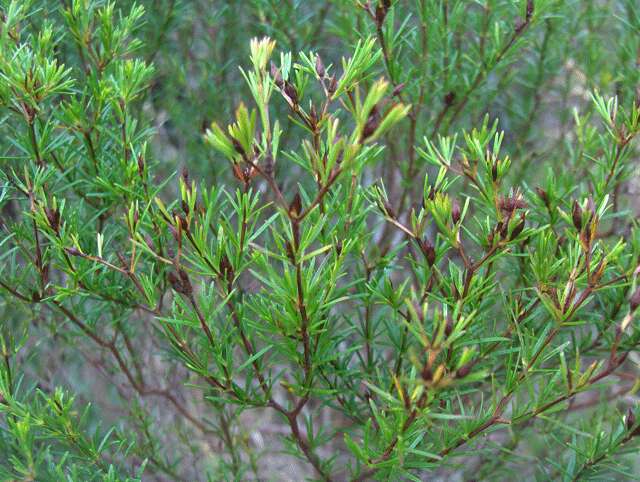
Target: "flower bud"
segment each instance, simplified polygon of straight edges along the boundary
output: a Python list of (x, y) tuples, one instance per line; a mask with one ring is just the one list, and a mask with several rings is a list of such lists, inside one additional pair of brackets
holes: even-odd
[(405, 86), (405, 83), (399, 83), (393, 90), (391, 96), (392, 98), (400, 95)]
[(511, 234), (511, 240), (512, 240), (518, 237), (522, 232), (525, 226), (526, 221), (526, 217), (524, 212), (522, 212), (520, 216), (520, 221), (514, 228)]
[(320, 79), (322, 79), (325, 77), (326, 73), (325, 67), (321, 58), (319, 55), (316, 55), (315, 68), (317, 74)]
[(534, 1), (532, 0), (527, 0), (526, 11), (526, 21), (530, 21), (534, 13), (535, 6), (534, 5)]
[(452, 334), (454, 326), (453, 321), (450, 316), (447, 319), (445, 326), (444, 333), (446, 337), (448, 337)]
[(45, 214), (48, 222), (51, 228), (57, 233), (59, 232), (60, 218), (60, 212), (56, 209), (48, 208), (48, 206), (45, 210)]
[(375, 12), (375, 15), (376, 21), (378, 25), (382, 25), (385, 19), (387, 14), (387, 10), (384, 6), (382, 2), (377, 5)]
[(452, 205), (452, 213), (451, 211), (452, 220), (454, 224), (458, 224), (461, 218), (461, 208), (459, 203), (457, 199), (454, 199)]
[(335, 75), (330, 78), (329, 83), (327, 90), (330, 95), (333, 95), (337, 90), (338, 82), (335, 76)]
[(443, 100), (445, 105), (446, 106), (450, 106), (454, 103), (456, 95), (455, 92), (451, 91), (445, 95)]
[(302, 211), (302, 204), (301, 197), (299, 193), (296, 193), (296, 194), (293, 199), (289, 206), (289, 214), (293, 217), (295, 218), (299, 216), (299, 215)]
[(147, 246), (151, 251), (155, 251), (155, 247), (152, 239), (150, 235), (148, 234), (146, 234), (144, 239)]
[(467, 363), (458, 369), (455, 374), (456, 378), (462, 379), (469, 375), (470, 372), (472, 367), (471, 364)]
[(77, 248), (73, 247), (68, 247), (64, 249), (66, 253), (72, 256), (80, 256), (83, 254)]
[(363, 128), (362, 135), (362, 139), (365, 140), (372, 136), (374, 134), (380, 123), (380, 117), (376, 107), (374, 107), (365, 124)]
[(289, 82), (286, 82), (284, 86), (284, 93), (290, 98), (291, 102), (295, 105), (297, 105), (299, 100), (297, 91), (294, 85)]
[(169, 282), (174, 290), (180, 292), (180, 281), (178, 277), (175, 273), (171, 272), (167, 273), (167, 278)]
[(220, 260), (218, 268), (221, 276), (229, 283), (233, 282), (234, 275), (234, 271), (232, 266), (226, 254), (223, 254)]
[(631, 431), (634, 427), (636, 423), (636, 418), (634, 413), (631, 408), (629, 408), (627, 414), (625, 421), (625, 427), (627, 431)]
[(284, 82), (281, 74), (279, 69), (276, 67), (275, 63), (271, 62), (271, 77), (273, 78), (274, 82), (278, 88), (282, 89), (284, 84)]
[(575, 227), (578, 231), (581, 231), (582, 227), (582, 210), (578, 202), (574, 201), (573, 205), (572, 216), (573, 223)]
[(435, 249), (433, 245), (430, 241), (426, 239), (421, 239), (423, 240), (419, 240), (419, 243), (421, 250), (425, 257), (430, 267), (433, 266), (436, 260), (436, 253)]
[(181, 267), (178, 272), (180, 279), (182, 289), (184, 294), (187, 295), (191, 295), (193, 290), (190, 280), (186, 272)]
[(139, 176), (142, 178), (144, 174), (145, 164), (145, 162), (142, 156), (140, 155), (138, 155), (137, 160), (137, 164)]
[(237, 153), (241, 155), (242, 157), (246, 157), (246, 153), (243, 147), (240, 142), (236, 139), (231, 137), (231, 141)]
[(545, 205), (547, 205), (549, 204), (549, 200), (547, 192), (542, 188), (540, 187), (536, 187), (536, 192)]

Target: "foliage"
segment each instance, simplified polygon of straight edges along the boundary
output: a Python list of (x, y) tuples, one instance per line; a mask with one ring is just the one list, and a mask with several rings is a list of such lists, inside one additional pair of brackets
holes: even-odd
[(219, 2), (162, 0), (141, 2), (1, 0), (0, 5), (1, 261), (0, 475), (3, 480), (215, 480), (279, 479), (284, 471), (268, 461), (299, 459), (292, 477), (328, 480), (421, 480), (438, 476), (494, 480), (547, 480), (632, 479), (638, 468), (638, 381), (640, 234), (633, 212), (640, 105), (639, 91), (640, 11), (632, 0), (589, 2), (558, 0), (275, 1)]

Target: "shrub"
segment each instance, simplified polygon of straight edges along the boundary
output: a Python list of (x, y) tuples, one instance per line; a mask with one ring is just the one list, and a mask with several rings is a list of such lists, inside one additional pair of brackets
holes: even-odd
[(242, 480), (253, 479), (390, 480), (446, 478), (572, 480), (634, 478), (640, 429), (636, 409), (640, 238), (633, 212), (634, 163), (640, 118), (637, 58), (640, 47), (640, 12), (633, 1), (586, 2), (550, 0), (303, 2), (150, 2), (145, 5), (85, 0), (63, 2), (3, 0), (0, 28), (1, 183), (1, 267), (0, 474), (3, 480)]

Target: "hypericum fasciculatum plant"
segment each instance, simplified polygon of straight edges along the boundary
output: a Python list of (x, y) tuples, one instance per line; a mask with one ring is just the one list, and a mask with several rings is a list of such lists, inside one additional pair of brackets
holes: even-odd
[[(626, 15), (623, 27), (603, 27), (589, 2), (543, 0), (467, 2), (448, 0), (329, 2), (311, 11), (311, 37), (342, 39), (341, 52), (299, 40), (295, 29), (309, 33), (298, 18), (287, 28), (285, 7), (263, 0), (247, 5), (271, 36), (255, 36), (239, 74), (223, 69), (216, 83), (229, 89), (203, 127), (199, 113), (176, 119), (177, 130), (190, 126), (194, 148), (179, 168), (167, 161), (155, 110), (169, 101), (184, 81), (186, 101), (204, 86), (192, 69), (172, 77), (172, 41), (181, 46), (183, 23), (172, 33), (175, 1), (165, 19), (152, 17), (161, 28), (145, 30), (143, 6), (88, 0), (46, 2), (5, 0), (0, 3), (0, 209), (0, 304), (0, 479), (5, 480), (271, 480), (310, 478), (329, 481), (468, 479), (587, 480), (635, 479), (640, 431), (637, 406), (640, 287), (640, 233), (631, 212), (640, 106), (630, 52), (640, 47), (640, 18), (633, 2), (607, 2)], [(610, 80), (589, 75), (577, 103), (576, 66), (589, 52), (562, 46), (562, 35), (583, 34), (590, 53), (606, 60), (597, 36), (610, 28), (622, 37), (617, 95), (608, 95)], [(204, 173), (202, 153), (213, 159), (214, 176), (196, 179), (189, 167)], [(235, 7), (215, 11), (221, 22), (232, 22)], [(279, 41), (294, 48), (298, 38), (300, 53), (278, 50)], [(563, 72), (564, 88), (554, 76), (554, 67)], [(350, 17), (358, 18), (355, 39)]]

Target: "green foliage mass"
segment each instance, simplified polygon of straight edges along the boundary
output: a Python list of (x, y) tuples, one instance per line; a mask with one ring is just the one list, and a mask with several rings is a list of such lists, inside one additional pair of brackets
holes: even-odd
[(640, 469), (638, 416), (640, 269), (638, 137), (640, 127), (640, 7), (635, 0), (286, 0), (143, 0), (0, 0), (0, 480), (8, 480), (435, 480), (635, 480)]

